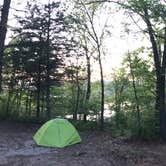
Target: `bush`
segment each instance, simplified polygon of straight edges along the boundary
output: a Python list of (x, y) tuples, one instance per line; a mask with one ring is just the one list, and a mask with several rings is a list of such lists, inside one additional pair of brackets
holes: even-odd
[(79, 131), (83, 131), (90, 130), (90, 131), (97, 130), (99, 129), (98, 124), (97, 122), (91, 121), (83, 122), (85, 121), (81, 121), (77, 120), (79, 121), (69, 120)]
[(141, 127), (140, 131), (137, 127), (137, 124), (136, 113), (132, 111), (124, 112), (119, 113), (113, 117), (112, 116), (111, 123), (111, 129), (112, 133), (115, 137), (119, 137), (122, 136), (128, 138), (134, 138), (138, 139), (149, 140), (156, 139), (158, 136), (157, 131), (158, 133), (158, 126), (157, 121), (155, 114), (155, 110), (145, 110), (141, 112)]
[[(17, 110), (17, 107), (13, 100), (10, 101), (9, 106), (8, 103), (8, 94), (4, 93), (3, 92), (0, 96), (0, 120), (8, 119), (10, 120), (17, 119), (19, 116), (19, 110)], [(7, 110), (7, 106), (8, 104), (8, 108)]]

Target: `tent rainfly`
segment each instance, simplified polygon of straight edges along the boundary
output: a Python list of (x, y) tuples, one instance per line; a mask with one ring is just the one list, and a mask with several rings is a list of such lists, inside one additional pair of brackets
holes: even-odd
[(54, 119), (50, 120), (40, 127), (39, 129), (36, 133), (33, 138), (37, 144), (37, 145), (49, 147), (57, 147), (62, 148), (71, 145), (81, 142), (81, 139), (76, 129), (75, 128), (68, 120), (64, 119)]

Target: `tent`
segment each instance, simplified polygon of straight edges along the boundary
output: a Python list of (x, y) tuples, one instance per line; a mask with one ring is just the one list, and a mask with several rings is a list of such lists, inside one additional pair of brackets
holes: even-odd
[(60, 148), (64, 147), (81, 142), (81, 139), (76, 129), (75, 128), (68, 120), (64, 119), (54, 119), (50, 120), (40, 127), (38, 131), (36, 133), (33, 138), (37, 144), (37, 145), (49, 147), (60, 147)]

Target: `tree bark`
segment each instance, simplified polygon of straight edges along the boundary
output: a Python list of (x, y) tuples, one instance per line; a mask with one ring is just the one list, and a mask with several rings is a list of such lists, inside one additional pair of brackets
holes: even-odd
[(39, 70), (38, 72), (38, 76), (37, 80), (38, 78), (37, 83), (37, 106), (36, 110), (37, 108), (36, 113), (36, 118), (39, 119), (40, 115), (40, 96), (41, 86), (40, 85), (41, 83), (40, 78), (41, 80), (40, 71), (40, 65), (39, 63), (38, 70)]
[(77, 120), (77, 116), (79, 107), (79, 103), (80, 93), (80, 89), (79, 85), (78, 78), (76, 78), (77, 80), (77, 84), (76, 82), (77, 86), (76, 84), (77, 88), (77, 94), (76, 101), (75, 105), (76, 103), (75, 108), (73, 116), (73, 119), (76, 120)]
[(29, 115), (28, 114), (28, 108), (29, 96), (29, 90), (27, 90), (26, 95), (25, 110), (25, 116)]
[[(88, 55), (88, 51), (86, 47), (86, 53), (87, 67), (87, 80), (88, 78), (87, 83), (86, 98), (86, 106), (89, 102), (91, 91), (91, 70), (90, 61), (90, 57)], [(87, 106), (84, 111), (84, 116), (83, 119), (85, 123), (87, 120)]]
[[(79, 77), (78, 72), (79, 74), (79, 69), (77, 65), (76, 74), (76, 88), (77, 86), (76, 90), (77, 88), (76, 93), (76, 101), (74, 110), (73, 119), (76, 120), (77, 120), (77, 116), (79, 107), (80, 95), (80, 88), (79, 81)], [(77, 63), (78, 65), (78, 62)]]
[(51, 119), (51, 115), (50, 102), (50, 26), (51, 16), (50, 5), (48, 5), (49, 7), (48, 11), (49, 17), (47, 31), (47, 41), (46, 56), (47, 54), (46, 61), (46, 116), (47, 120)]
[(165, 119), (166, 121), (165, 106), (165, 75), (160, 75), (158, 81), (158, 93), (157, 95), (159, 96), (159, 100), (158, 103), (159, 101), (158, 107), (159, 105), (159, 111), (160, 127), (160, 132), (159, 130), (161, 138), (165, 140), (166, 138), (166, 123)]
[(3, 57), (4, 47), (5, 41), (7, 30), (7, 23), (8, 19), (9, 11), (11, 0), (4, 0), (2, 9), (1, 14), (0, 29), (0, 93), (2, 90), (2, 73)]
[[(97, 34), (97, 31), (95, 30), (93, 16), (94, 18), (94, 12), (95, 12), (93, 9), (92, 15), (89, 13), (87, 8), (86, 7), (85, 2), (84, 4), (82, 0), (81, 3), (83, 6), (85, 10), (87, 16), (89, 20), (90, 26), (91, 24), (91, 29), (93, 33), (93, 35), (89, 30), (88, 28), (87, 31), (88, 29), (88, 33), (94, 41), (96, 45), (96, 49), (98, 54), (98, 60), (100, 71), (100, 78), (101, 94), (101, 107), (100, 112), (101, 110), (100, 115), (100, 129), (103, 130), (104, 128), (104, 97), (105, 99), (104, 92), (104, 83), (103, 72), (103, 68), (101, 60), (101, 46), (100, 39)], [(87, 25), (86, 28), (88, 27)]]
[(99, 115), (101, 115), (100, 119), (101, 117), (100, 122), (100, 129), (103, 130), (104, 128), (104, 96), (105, 98), (104, 93), (104, 82), (103, 73), (103, 69), (101, 59), (100, 46), (98, 45), (99, 60), (100, 73), (100, 77), (101, 91), (101, 114)]
[(41, 52), (43, 52), (41, 47), (39, 53), (38, 59), (39, 57), (38, 62), (38, 73), (37, 78), (38, 76), (37, 81), (37, 107), (36, 114), (36, 118), (39, 119), (40, 115), (40, 103), (41, 89), (41, 68), (40, 55), (41, 57), (43, 53)]
[(42, 95), (41, 108), (42, 116), (44, 114), (45, 108), (45, 91), (42, 91)]
[(155, 39), (153, 29), (151, 23), (149, 19), (149, 15), (147, 10), (145, 7), (144, 11), (145, 17), (145, 21), (147, 25), (149, 35), (152, 46), (154, 59), (155, 66), (156, 72), (156, 108), (159, 113), (159, 122), (160, 120), (159, 128), (160, 126), (159, 134), (162, 139), (166, 140), (166, 121), (165, 108), (166, 110), (165, 101), (165, 77), (166, 71), (165, 73), (166, 67), (166, 28), (165, 26), (164, 43), (164, 50), (163, 55), (161, 55), (162, 62), (161, 62), (159, 53), (156, 40)]

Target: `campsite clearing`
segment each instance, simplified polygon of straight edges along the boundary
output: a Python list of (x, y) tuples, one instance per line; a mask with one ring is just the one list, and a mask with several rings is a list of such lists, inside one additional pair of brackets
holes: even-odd
[(166, 144), (158, 142), (135, 142), (127, 141), (123, 139), (117, 139), (113, 138), (110, 134), (102, 132), (89, 132), (91, 131), (81, 133), (82, 141), (80, 144), (73, 145), (69, 147), (63, 148), (46, 148), (37, 146), (33, 140), (33, 136), (39, 127), (39, 125), (26, 124), (10, 122), (0, 122), (0, 131), (1, 135), (0, 140), (0, 166), (34, 166), (38, 165), (43, 166), (92, 166), (165, 166), (166, 160)]

